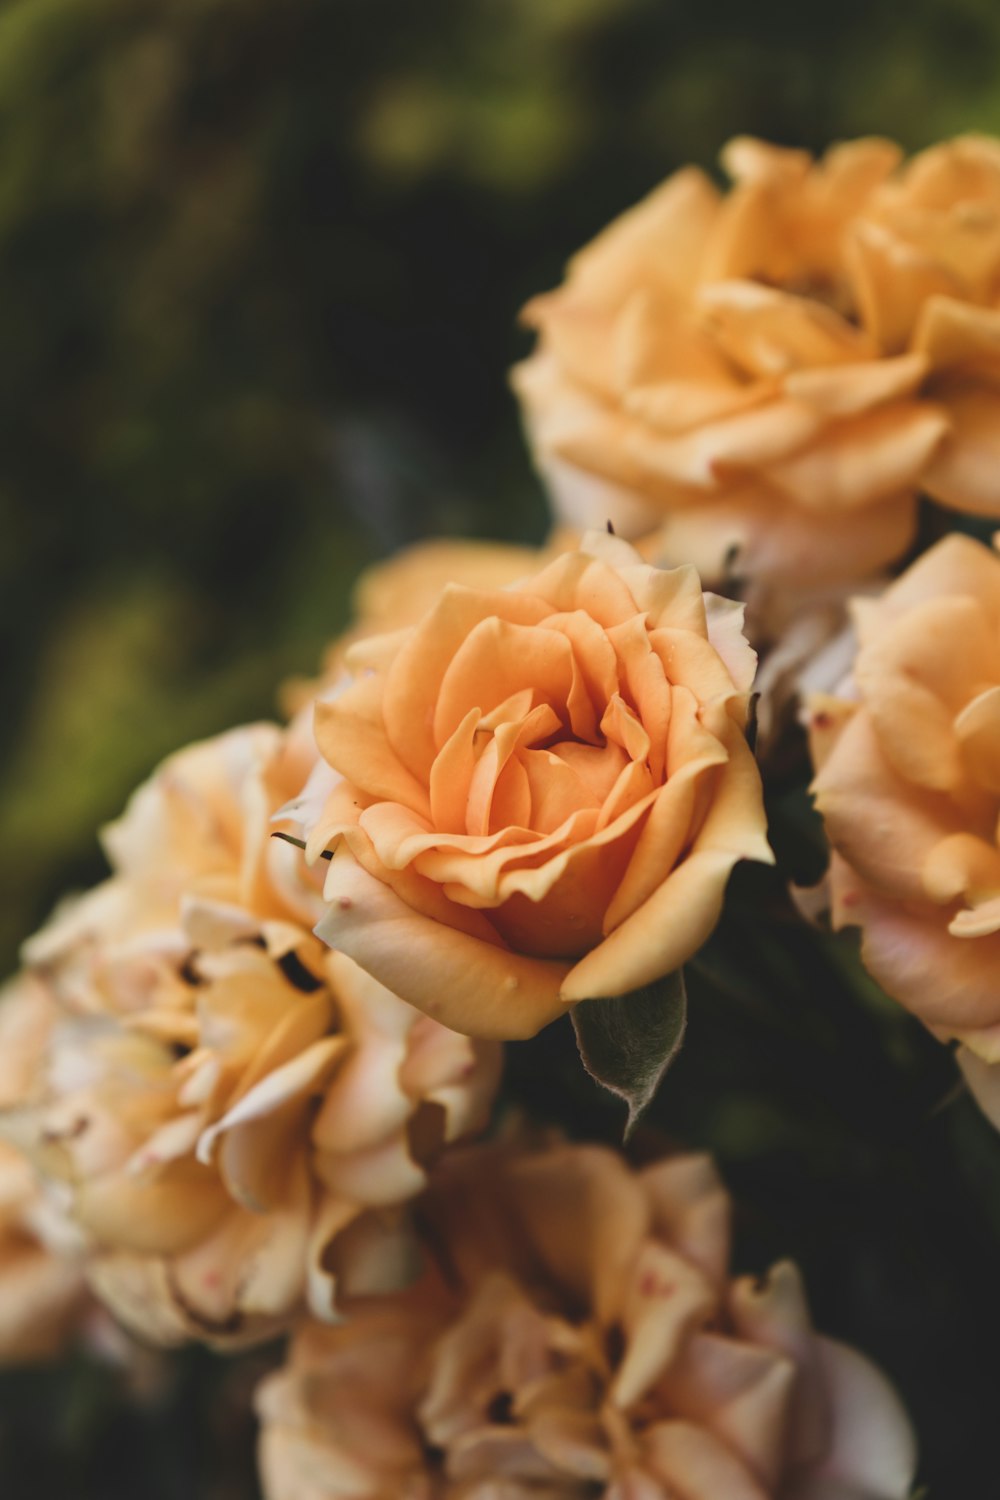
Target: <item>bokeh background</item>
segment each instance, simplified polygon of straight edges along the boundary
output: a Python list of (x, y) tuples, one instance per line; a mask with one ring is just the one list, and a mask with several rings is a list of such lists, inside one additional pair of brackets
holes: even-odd
[[(274, 708), (278, 682), (311, 670), (347, 615), (351, 582), (364, 564), (421, 535), (452, 533), (540, 541), (547, 525), (543, 498), (524, 451), (505, 370), (529, 345), (515, 318), (525, 297), (558, 281), (565, 257), (672, 169), (689, 160), (711, 168), (725, 139), (744, 132), (819, 149), (837, 137), (884, 132), (913, 149), (961, 129), (1000, 131), (1000, 9), (990, 0), (839, 0), (830, 6), (769, 0), (184, 0), (4, 0), (0, 20), (0, 617), (4, 713), (0, 722), (0, 952), (4, 973), (58, 895), (103, 873), (95, 832), (166, 751)], [(986, 1413), (1000, 1396), (1000, 1147), (953, 1087), (948, 1057), (861, 983), (849, 950), (788, 926), (778, 884), (747, 874), (725, 931), (693, 978), (692, 1035), (650, 1132), (713, 1147), (742, 1200), (740, 1255), (753, 1270), (781, 1251), (803, 1259), (821, 1323), (876, 1353), (898, 1378), (923, 1430), (926, 1478), (933, 1498), (979, 1494), (993, 1439)], [(246, 1398), (254, 1371), (193, 1352), (131, 1384), (82, 1358), (60, 1371), (0, 1376), (0, 1493), (13, 1499), (249, 1500), (254, 1494)], [(513, 1092), (586, 1132), (613, 1134), (616, 1119), (577, 1073), (560, 1104), (566, 1037), (555, 1027), (530, 1052), (513, 1049)], [(806, 874), (817, 860), (793, 794), (777, 794), (778, 833)], [(773, 917), (766, 939), (748, 913), (764, 905)]]

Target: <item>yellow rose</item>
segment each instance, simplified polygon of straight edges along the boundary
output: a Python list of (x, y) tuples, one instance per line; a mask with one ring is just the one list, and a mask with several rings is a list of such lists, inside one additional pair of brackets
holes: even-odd
[[(11, 1141), (0, 1139), (0, 1365), (56, 1357), (82, 1322), (88, 1306), (82, 1263), (82, 1238), (65, 1215), (56, 1195), (45, 1191), (26, 1156)], [(57, 1009), (45, 986), (26, 975), (7, 984), (0, 993), (0, 1126), (5, 1115), (12, 1120), (35, 1103), (40, 1085), (40, 1071)]]
[(859, 1353), (814, 1333), (798, 1270), (789, 1262), (778, 1263), (764, 1280), (729, 1275), (729, 1200), (707, 1157), (678, 1157), (634, 1173), (615, 1153), (596, 1147), (557, 1147), (531, 1156), (488, 1149), (456, 1153), (442, 1165), (421, 1205), (421, 1217), (442, 1269), (409, 1293), (367, 1306), (336, 1330), (306, 1324), (294, 1340), (286, 1367), (266, 1380), (259, 1393), (261, 1470), (266, 1500), (493, 1500), (582, 1500), (597, 1494), (639, 1500), (875, 1500), (905, 1500), (915, 1468), (914, 1442), (904, 1412), (887, 1380)]
[(834, 925), (862, 927), (862, 960), (881, 985), (943, 1038), (960, 1037), (988, 1062), (1000, 1061), (1000, 854), (997, 831), (1000, 808), (1000, 558), (970, 538), (951, 536), (938, 543), (877, 599), (855, 601), (855, 626), (859, 642), (851, 679), (843, 695), (814, 697), (809, 704), (810, 737), (817, 774), (812, 787), (833, 849), (829, 876)]
[(322, 907), (318, 883), (295, 849), (271, 839), (270, 817), (307, 775), (316, 755), (307, 718), (286, 732), (265, 724), (236, 730), (175, 754), (134, 797), (124, 817), (104, 835), (114, 874), (93, 892), (69, 903), (27, 947), (26, 956), (52, 986), (64, 1012), (47, 1050), (45, 1095), (22, 1128), (22, 1139), (50, 1180), (65, 1184), (75, 1220), (91, 1242), (90, 1280), (103, 1300), (128, 1326), (161, 1343), (197, 1337), (224, 1343), (252, 1342), (283, 1328), (303, 1304), (320, 1317), (331, 1317), (336, 1298), (404, 1275), (408, 1240), (400, 1206), (423, 1187), (425, 1163), (444, 1141), (484, 1124), (498, 1080), (500, 1048), (455, 1035), (407, 1005), (311, 934)]
[(693, 562), (710, 582), (725, 576), (803, 588), (861, 578), (903, 554), (913, 535), (915, 494), (921, 490), (959, 510), (1000, 516), (1000, 141), (968, 136), (924, 152), (900, 167), (897, 147), (874, 138), (835, 146), (821, 160), (745, 138), (730, 142), (722, 157), (734, 186), (724, 195), (696, 168), (681, 170), (574, 258), (562, 288), (529, 303), (524, 316), (540, 333), (537, 352), (513, 372), (532, 445), (560, 516), (573, 525), (613, 523), (624, 536), (659, 527), (663, 557)]
[(729, 872), (740, 857), (770, 860), (758, 771), (744, 733), (755, 658), (740, 632), (741, 607), (704, 594), (693, 568), (665, 572), (642, 563), (627, 544), (603, 533), (507, 590), (445, 589), (437, 605), (415, 627), (360, 643), (348, 656), (358, 676), (352, 686), (317, 706), (316, 734), (330, 773), (287, 810), (306, 828), (311, 858), (336, 844), (324, 891), (329, 906), (317, 932), (387, 986), (445, 1024), (472, 1036), (529, 1037), (577, 1000), (622, 995), (680, 966), (705, 940), (717, 920)]

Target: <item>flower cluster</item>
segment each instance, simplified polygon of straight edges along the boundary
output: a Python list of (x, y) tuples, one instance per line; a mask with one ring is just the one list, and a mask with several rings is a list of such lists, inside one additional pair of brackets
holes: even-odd
[[(148, 1341), (239, 1347), (290, 1332), (290, 1354), (260, 1388), (261, 1472), (270, 1500), (907, 1500), (916, 1468), (909, 1422), (885, 1377), (859, 1353), (814, 1332), (799, 1271), (785, 1260), (760, 1280), (730, 1275), (730, 1201), (710, 1157), (674, 1155), (654, 1130), (637, 1153), (534, 1136), (516, 1088), (500, 1099), (502, 1048), (570, 1015), (585, 1068), (628, 1103), (630, 1126), (649, 1102), (685, 1031), (684, 968), (714, 934), (737, 863), (774, 864), (764, 800), (793, 822), (809, 776), (805, 738), (783, 710), (800, 693), (830, 861), (822, 892), (834, 929), (857, 926), (867, 973), (957, 1053), (973, 1095), (1000, 1128), (1000, 555), (970, 535), (948, 534), (907, 565), (923, 495), (932, 534), (951, 528), (943, 509), (1000, 517), (1000, 142), (968, 136), (906, 160), (884, 140), (841, 144), (821, 159), (741, 138), (725, 149), (730, 190), (682, 170), (573, 259), (564, 287), (528, 304), (539, 343), (515, 374), (531, 441), (562, 525), (542, 548), (425, 542), (362, 579), (351, 626), (329, 649), (319, 677), (286, 686), (289, 724), (241, 727), (173, 754), (104, 834), (111, 876), (63, 904), (24, 949), (24, 971), (0, 999), (0, 1359), (32, 1358), (57, 1347), (99, 1301)], [(782, 878), (758, 869), (730, 898), (766, 924), (777, 951), (797, 919)], [(873, 987), (845, 957), (841, 974), (844, 1006), (867, 1003)], [(753, 746), (755, 692), (772, 752), (761, 774)], [(699, 980), (734, 970), (722, 932)], [(556, 1070), (545, 1112), (561, 1119)], [(920, 1026), (886, 1007), (920, 1044)]]
[(338, 1296), (397, 1279), (406, 1257), (406, 1232), (396, 1207), (424, 1186), (424, 1163), (445, 1140), (485, 1123), (498, 1077), (499, 1049), (460, 1037), (414, 1011), (311, 933), (323, 907), (318, 885), (293, 848), (271, 838), (271, 816), (305, 780), (315, 757), (306, 719), (285, 731), (264, 724), (236, 730), (174, 755), (134, 797), (124, 817), (104, 834), (113, 875), (88, 895), (70, 901), (26, 947), (26, 957), (52, 990), (61, 1010), (47, 1049), (45, 1087), (17, 1127), (21, 1147), (70, 1198), (73, 1218), (92, 1246), (88, 1275), (97, 1293), (128, 1325), (160, 1343), (194, 1336), (238, 1344), (274, 1334), (306, 1303), (317, 1317), (331, 1317)]

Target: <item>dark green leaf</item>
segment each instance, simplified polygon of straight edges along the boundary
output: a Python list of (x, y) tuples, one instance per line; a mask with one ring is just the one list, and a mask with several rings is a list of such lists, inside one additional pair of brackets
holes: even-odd
[(686, 993), (682, 969), (624, 996), (579, 1002), (571, 1011), (580, 1056), (590, 1076), (626, 1102), (629, 1111), (623, 1138), (629, 1137), (638, 1120), (654, 1096), (665, 1073), (681, 1045), (686, 1023)]

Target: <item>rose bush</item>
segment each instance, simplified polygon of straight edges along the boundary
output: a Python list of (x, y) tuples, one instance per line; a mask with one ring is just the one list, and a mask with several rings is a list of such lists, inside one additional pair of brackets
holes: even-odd
[(247, 726), (177, 753), (140, 789), (104, 839), (114, 874), (90, 893), (70, 901), (26, 948), (26, 959), (52, 988), (62, 1012), (44, 1056), (39, 1100), (17, 1119), (19, 1141), (50, 1180), (63, 1184), (76, 1223), (89, 1239), (91, 1282), (112, 1311), (145, 1336), (166, 1344), (193, 1337), (238, 1344), (272, 1335), (307, 1302), (317, 1316), (331, 1317), (336, 1299), (405, 1274), (408, 1237), (399, 1207), (425, 1184), (424, 1164), (445, 1140), (485, 1123), (499, 1076), (500, 1049), (456, 1035), (408, 1006), (311, 933), (323, 907), (317, 882), (296, 850), (271, 838), (271, 818), (316, 760), (307, 718), (285, 731), (270, 725)]
[(446, 1025), (474, 1036), (531, 1036), (574, 1001), (622, 995), (679, 967), (705, 940), (718, 917), (728, 876), (739, 858), (769, 859), (759, 775), (744, 732), (756, 658), (740, 632), (741, 607), (705, 594), (693, 569), (658, 570), (613, 536), (597, 535), (509, 589), (485, 591), (451, 586), (418, 625), (360, 643), (347, 657), (357, 677), (348, 689), (317, 705), (316, 735), (326, 766), (288, 811), (305, 829), (311, 859), (335, 846), (324, 892), (329, 907), (317, 931), (380, 981)]
[(833, 147), (822, 159), (741, 137), (722, 152), (733, 187), (723, 194), (696, 168), (681, 170), (572, 259), (564, 286), (529, 303), (524, 319), (540, 331), (537, 351), (513, 373), (535, 455), (560, 516), (572, 525), (601, 524), (609, 517), (629, 537), (660, 528), (655, 545), (666, 559), (693, 562), (710, 583), (725, 579), (807, 590), (864, 577), (902, 555), (912, 539), (918, 490), (960, 511), (1000, 514), (1000, 141), (969, 135), (927, 150), (901, 166), (898, 147), (872, 138)]
[(905, 1500), (915, 1471), (913, 1441), (904, 1413), (886, 1379), (856, 1351), (814, 1333), (798, 1271), (785, 1261), (762, 1280), (729, 1275), (729, 1200), (707, 1157), (678, 1157), (633, 1173), (621, 1157), (602, 1148), (558, 1146), (536, 1154), (489, 1149), (455, 1153), (442, 1166), (420, 1208), (436, 1266), (413, 1292), (369, 1305), (340, 1328), (306, 1325), (294, 1340), (287, 1365), (260, 1388), (261, 1468), (267, 1500), (581, 1500), (598, 1494), (621, 1500)]
[(912, 1010), (942, 1039), (959, 1038), (986, 1064), (1000, 1063), (1000, 852), (997, 829), (1000, 812), (1000, 557), (969, 537), (951, 536), (938, 543), (877, 599), (859, 600), (854, 607), (858, 646), (851, 676), (839, 695), (813, 697), (809, 706), (810, 739), (817, 772), (812, 788), (832, 847), (829, 881), (834, 926), (860, 926), (863, 962), (887, 992)]

